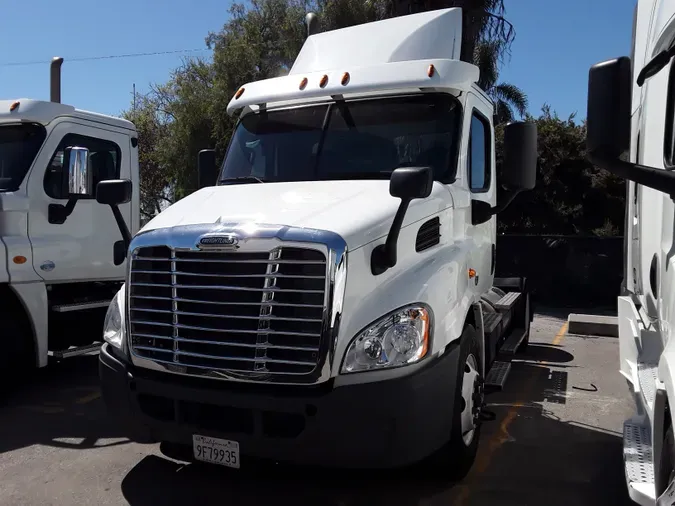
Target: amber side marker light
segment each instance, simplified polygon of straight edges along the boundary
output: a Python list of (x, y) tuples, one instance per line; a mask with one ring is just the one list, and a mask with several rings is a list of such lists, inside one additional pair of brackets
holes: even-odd
[(235, 99), (239, 99), (243, 94), (245, 90), (246, 89), (242, 87), (236, 92)]
[(320, 81), (320, 87), (323, 88), (327, 85), (328, 81), (328, 76), (324, 74)]
[(469, 278), (474, 278), (476, 275), (476, 271), (474, 269), (470, 268), (468, 272), (469, 276)]
[(15, 110), (19, 107), (20, 103), (19, 101), (16, 101), (11, 104), (9, 109), (10, 111), (11, 112)]
[(348, 84), (350, 80), (350, 75), (348, 72), (344, 72), (341, 79), (341, 84), (344, 86)]
[(300, 90), (304, 90), (306, 87), (308, 83), (308, 79), (306, 77), (301, 80), (299, 87)]
[(429, 78), (433, 77), (435, 73), (435, 68), (433, 64), (431, 65), (429, 65), (428, 69), (427, 74)]
[(13, 257), (13, 261), (14, 263), (20, 265), (26, 263), (27, 259), (25, 256), (19, 256), (21, 255)]

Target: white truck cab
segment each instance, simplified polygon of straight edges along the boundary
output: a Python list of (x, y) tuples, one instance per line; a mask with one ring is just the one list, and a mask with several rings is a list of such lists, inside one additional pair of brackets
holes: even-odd
[(132, 439), (190, 445), (196, 459), (237, 468), (250, 456), (349, 467), (384, 467), (404, 465), (436, 454), (465, 471), (474, 459), (479, 438), (484, 386), (501, 388), (508, 372), (512, 354), (527, 344), (531, 314), (524, 278), (495, 280), (496, 215), (518, 192), (535, 186), (536, 124), (514, 123), (505, 128), (505, 166), (497, 174), (492, 101), (478, 88), (479, 68), (460, 60), (462, 10), (444, 9), (309, 35), (288, 76), (243, 84), (227, 107), (239, 119), (223, 162), (217, 171), (211, 150), (200, 153), (200, 190), (155, 216), (132, 240), (125, 286), (110, 305), (99, 364), (104, 399)]
[(635, 413), (624, 424), (623, 436), (625, 473), (630, 497), (640, 505), (672, 505), (675, 500), (675, 445), (671, 404), (675, 405), (675, 260), (675, 172), (675, 69), (675, 0), (638, 0), (634, 15), (632, 55), (599, 63), (590, 69), (587, 123), (588, 129), (588, 157), (594, 164), (627, 179), (623, 293), (618, 299), (620, 372), (625, 378), (635, 402)]
[[(2, 339), (0, 370), (7, 372), (25, 367), (29, 362), (39, 366), (46, 366), (49, 353), (64, 356), (91, 351), (100, 345), (100, 334), (106, 309), (124, 279), (126, 247), (110, 207), (96, 202), (95, 187), (100, 181), (119, 180), (138, 181), (137, 133), (133, 124), (123, 119), (80, 110), (60, 102), (60, 69), (63, 59), (55, 58), (51, 70), (51, 101), (21, 99), (0, 101), (0, 335)], [(134, 232), (139, 229), (139, 208), (137, 195), (117, 208), (126, 225)]]

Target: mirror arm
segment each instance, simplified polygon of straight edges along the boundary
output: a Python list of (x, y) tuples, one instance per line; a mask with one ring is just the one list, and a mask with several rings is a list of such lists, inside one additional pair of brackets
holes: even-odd
[(114, 204), (110, 206), (124, 242), (124, 246), (125, 250), (128, 250), (131, 240), (131, 234), (125, 222), (121, 212), (119, 209), (118, 205)]
[(372, 251), (371, 260), (371, 271), (373, 275), (378, 275), (384, 272), (388, 269), (396, 265), (397, 259), (397, 244), (399, 235), (407, 209), (411, 200), (406, 199), (401, 201), (391, 226), (385, 243), (379, 245)]
[(68, 201), (66, 205), (60, 204), (49, 204), (48, 209), (48, 220), (50, 224), (63, 224), (72, 213), (74, 209), (78, 199), (71, 197)]
[(624, 161), (617, 158), (606, 155), (599, 150), (589, 151), (587, 155), (588, 160), (595, 165), (608, 171), (622, 178), (630, 180), (636, 183), (668, 194), (675, 201), (675, 172), (664, 170)]
[(508, 207), (518, 194), (525, 190), (521, 189), (516, 189), (514, 190), (505, 190), (505, 196), (502, 200), (496, 207), (492, 208), (492, 215), (497, 214), (502, 212)]

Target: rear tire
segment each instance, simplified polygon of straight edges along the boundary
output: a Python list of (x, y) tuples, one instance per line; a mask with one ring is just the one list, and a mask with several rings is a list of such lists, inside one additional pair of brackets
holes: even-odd
[(467, 324), (460, 339), (460, 351), (457, 372), (453, 413), (453, 422), (450, 431), (450, 440), (431, 458), (431, 465), (447, 477), (448, 470), (454, 479), (459, 479), (467, 474), (475, 460), (478, 448), (481, 430), (480, 425), (476, 426), (471, 433), (467, 433), (468, 428), (477, 414), (475, 410), (482, 408), (483, 396), (483, 376), (478, 339), (478, 333), (471, 324)]

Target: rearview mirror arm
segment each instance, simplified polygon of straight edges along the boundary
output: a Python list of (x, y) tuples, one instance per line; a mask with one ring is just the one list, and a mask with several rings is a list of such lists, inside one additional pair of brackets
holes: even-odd
[(668, 194), (675, 201), (675, 173), (664, 170), (624, 161), (617, 158), (605, 155), (599, 150), (594, 150), (587, 153), (588, 160), (595, 165), (608, 171), (620, 177), (642, 185)]
[(111, 204), (110, 207), (113, 213), (114, 217), (123, 239), (125, 247), (125, 250), (128, 250), (131, 240), (131, 235), (130, 231), (125, 222), (121, 212), (117, 204)]
[(373, 275), (378, 275), (384, 272), (388, 269), (395, 266), (397, 262), (397, 244), (404, 217), (410, 203), (412, 199), (402, 199), (398, 208), (391, 226), (385, 243), (379, 245), (372, 251), (371, 260), (371, 270)]

